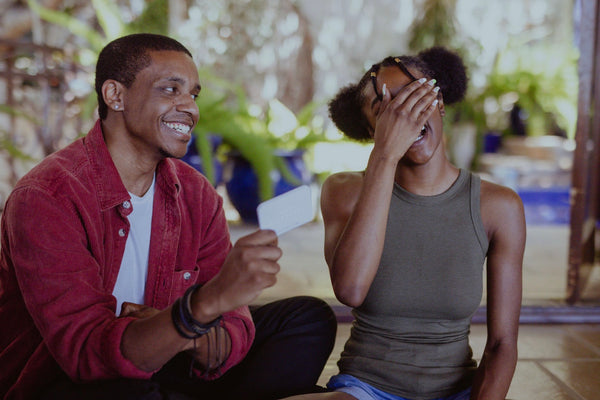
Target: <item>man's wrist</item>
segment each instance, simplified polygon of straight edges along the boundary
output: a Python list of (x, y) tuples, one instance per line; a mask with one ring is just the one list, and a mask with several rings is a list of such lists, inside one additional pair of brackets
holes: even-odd
[(192, 312), (191, 301), (192, 296), (202, 285), (196, 284), (187, 289), (184, 295), (175, 301), (171, 310), (172, 322), (179, 335), (184, 338), (191, 339), (195, 339), (207, 334), (212, 329), (220, 325), (222, 318), (220, 314), (208, 322), (199, 321)]
[(219, 317), (223, 313), (218, 306), (218, 298), (211, 293), (211, 287), (199, 286), (191, 293), (190, 300), (190, 310), (194, 318), (201, 323), (208, 323)]

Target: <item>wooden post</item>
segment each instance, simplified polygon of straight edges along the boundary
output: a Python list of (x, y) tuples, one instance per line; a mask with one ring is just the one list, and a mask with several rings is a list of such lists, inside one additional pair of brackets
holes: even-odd
[(579, 51), (580, 55), (578, 72), (579, 78), (578, 113), (572, 175), (570, 237), (568, 268), (567, 301), (571, 305), (579, 300), (595, 261), (596, 245), (595, 240), (600, 209), (600, 82), (600, 7), (597, 0), (580, 0), (581, 12), (579, 29), (580, 35)]

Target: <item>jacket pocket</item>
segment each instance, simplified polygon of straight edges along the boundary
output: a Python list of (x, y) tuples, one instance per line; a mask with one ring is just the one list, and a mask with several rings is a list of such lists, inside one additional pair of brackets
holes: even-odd
[(199, 270), (198, 266), (193, 266), (192, 268), (188, 269), (175, 270), (173, 274), (172, 288), (171, 293), (171, 303), (177, 298), (182, 296), (189, 287), (196, 283), (199, 275)]

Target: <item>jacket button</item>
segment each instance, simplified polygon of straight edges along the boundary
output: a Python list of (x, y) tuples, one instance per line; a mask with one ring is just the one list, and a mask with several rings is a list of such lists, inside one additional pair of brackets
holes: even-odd
[(118, 233), (120, 237), (124, 237), (126, 234), (125, 229), (121, 228), (122, 229), (119, 229)]
[(122, 206), (124, 207), (122, 208), (129, 209), (131, 207), (131, 203), (130, 202), (126, 200), (127, 201), (123, 202)]
[(186, 280), (186, 281), (190, 279), (191, 277), (191, 273), (187, 272), (186, 271), (183, 275), (184, 280)]

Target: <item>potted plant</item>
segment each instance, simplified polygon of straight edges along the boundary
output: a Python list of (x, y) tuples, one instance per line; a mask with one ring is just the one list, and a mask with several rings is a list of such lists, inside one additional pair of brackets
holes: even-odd
[[(311, 183), (312, 177), (304, 162), (305, 152), (318, 142), (327, 141), (324, 129), (315, 119), (315, 110), (320, 104), (310, 103), (299, 112), (295, 114), (277, 100), (271, 100), (265, 108), (250, 104), (242, 88), (218, 78), (208, 71), (201, 69), (200, 74), (203, 88), (197, 102), (200, 110), (200, 119), (194, 131), (196, 148), (190, 149), (202, 158), (203, 173), (216, 185), (218, 168), (214, 162), (215, 157), (220, 159), (225, 163), (224, 180), (230, 200), (237, 209), (244, 222), (256, 223), (256, 207), (258, 203), (299, 185)], [(222, 143), (215, 153), (213, 144), (215, 135)]]
[[(42, 19), (50, 23), (64, 28), (76, 36), (86, 41), (90, 47), (81, 48), (75, 55), (76, 61), (85, 67), (91, 67), (96, 61), (101, 50), (108, 42), (121, 36), (133, 33), (152, 32), (150, 33), (168, 34), (168, 13), (169, 7), (168, 0), (155, 0), (147, 1), (141, 14), (129, 23), (124, 20), (123, 15), (116, 2), (109, 0), (93, 0), (91, 4), (94, 10), (94, 14), (102, 32), (99, 32), (95, 26), (87, 24), (66, 11), (60, 11), (45, 7), (39, 4), (39, 0), (27, 0), (28, 7)], [(87, 96), (82, 100), (81, 115), (83, 119), (92, 119), (97, 105), (96, 93), (93, 89), (93, 84), (90, 83), (90, 90)]]
[[(203, 87), (202, 93), (198, 100), (200, 115), (199, 122), (194, 132), (194, 140), (190, 151), (198, 168), (216, 185), (219, 183), (220, 167), (216, 161), (225, 157), (224, 151), (232, 158), (239, 156), (249, 164), (256, 175), (257, 199), (265, 200), (287, 188), (282, 188), (272, 182), (273, 175), (280, 175), (286, 183), (292, 186), (307, 182), (305, 176), (294, 174), (294, 168), (284, 161), (283, 153), (291, 152), (298, 161), (298, 154), (315, 142), (325, 140), (325, 135), (322, 129), (313, 123), (313, 115), (316, 105), (310, 104), (297, 115), (292, 115), (295, 125), (288, 131), (273, 132), (272, 125), (283, 105), (272, 102), (264, 111), (249, 103), (241, 87), (222, 80), (206, 71), (200, 70), (200, 76)], [(36, 0), (28, 0), (29, 7), (43, 19), (51, 23), (67, 28), (76, 35), (86, 40), (91, 45), (87, 60), (92, 64), (102, 47), (110, 40), (122, 35), (142, 31), (148, 31), (165, 34), (167, 30), (168, 1), (164, 0), (154, 0), (148, 3), (142, 14), (130, 23), (125, 23), (116, 5), (108, 0), (96, 0), (92, 2), (100, 26), (105, 35), (100, 33), (66, 12), (52, 10), (39, 5)], [(95, 107), (95, 94), (92, 90), (86, 102), (84, 117), (90, 117)], [(251, 197), (256, 195), (245, 190), (244, 196)], [(215, 138), (223, 144), (215, 148)]]

